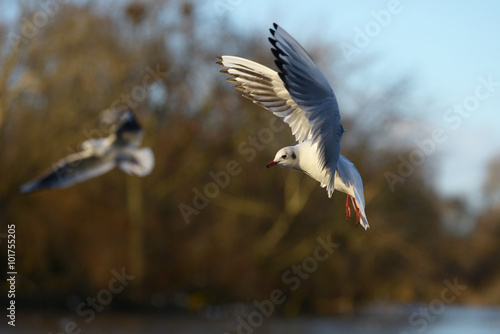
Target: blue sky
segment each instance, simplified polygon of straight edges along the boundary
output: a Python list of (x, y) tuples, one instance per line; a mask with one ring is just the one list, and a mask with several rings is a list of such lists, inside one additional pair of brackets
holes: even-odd
[[(434, 157), (438, 158), (436, 182), (439, 190), (446, 195), (464, 195), (474, 204), (484, 181), (486, 164), (496, 154), (500, 154), (500, 85), (471, 111), (456, 128), (450, 128), (450, 122), (445, 120), (444, 116), (448, 109), (474, 95), (481, 78), (500, 82), (500, 41), (498, 37), (500, 30), (500, 1), (421, 1), (411, 0), (389, 1), (316, 1), (214, 0), (212, 5), (223, 5), (224, 10), (221, 14), (239, 31), (266, 35), (272, 22), (277, 22), (306, 47), (312, 38), (341, 49), (341, 43), (348, 43), (353, 45), (358, 29), (374, 28), (369, 44), (350, 57), (349, 61), (363, 63), (366, 59), (373, 60), (369, 80), (374, 80), (373, 75), (380, 77), (381, 82), (407, 75), (413, 79), (417, 97), (433, 100), (430, 108), (428, 101), (422, 102), (423, 108), (415, 118), (423, 119), (429, 131), (424, 137), (429, 137), (435, 128), (443, 128), (447, 133), (447, 140), (438, 146)], [(393, 12), (377, 32), (373, 23), (376, 19), (373, 13)], [(263, 47), (268, 47), (267, 41), (263, 39)], [(348, 59), (344, 57), (345, 66), (349, 65)]]

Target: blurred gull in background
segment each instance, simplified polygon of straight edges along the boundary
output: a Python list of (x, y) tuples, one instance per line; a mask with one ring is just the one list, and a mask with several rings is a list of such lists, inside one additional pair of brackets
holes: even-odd
[(138, 148), (142, 141), (143, 131), (140, 125), (131, 111), (119, 112), (112, 110), (106, 110), (103, 114), (103, 120), (114, 124), (111, 128), (116, 130), (106, 138), (92, 139), (83, 142), (81, 151), (70, 155), (58, 161), (53, 167), (37, 178), (21, 186), (20, 191), (26, 193), (47, 188), (65, 188), (103, 174), (117, 166), (128, 174), (142, 177), (150, 174), (154, 166), (154, 156), (151, 148)]
[(275, 57), (275, 62), (280, 71), (278, 73), (262, 65), (246, 59), (230, 56), (220, 56), (218, 64), (227, 67), (222, 73), (233, 76), (227, 80), (236, 85), (236, 89), (242, 91), (244, 96), (280, 117), (289, 125), (298, 144), (280, 149), (273, 160), (266, 167), (278, 166), (300, 170), (320, 182), (322, 187), (326, 187), (329, 198), (335, 189), (347, 194), (346, 213), (348, 220), (351, 213), (349, 203), (350, 198), (356, 211), (356, 225), (361, 224), (366, 230), (369, 226), (365, 212), (365, 204), (362, 180), (355, 166), (346, 158), (340, 154), (341, 138), (345, 130), (340, 121), (339, 107), (333, 91), (326, 78), (308, 54), (293, 37), (275, 23), (274, 28), (270, 30), (273, 37), (269, 39), (274, 48), (271, 49)]

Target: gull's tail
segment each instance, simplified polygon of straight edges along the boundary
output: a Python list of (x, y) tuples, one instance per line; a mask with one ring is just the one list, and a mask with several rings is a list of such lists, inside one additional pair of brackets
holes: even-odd
[(152, 150), (148, 147), (139, 149), (130, 152), (130, 158), (124, 159), (119, 162), (119, 168), (123, 171), (130, 175), (142, 177), (150, 174), (155, 164), (155, 159)]

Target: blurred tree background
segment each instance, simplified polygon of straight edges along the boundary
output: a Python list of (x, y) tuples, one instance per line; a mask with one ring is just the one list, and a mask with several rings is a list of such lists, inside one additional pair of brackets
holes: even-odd
[[(418, 122), (419, 105), (411, 102), (411, 80), (405, 79), (382, 85), (371, 77), (361, 88), (349, 83), (353, 72), (365, 70), (358, 67), (340, 68), (335, 60), (340, 58), (328, 45), (305, 45), (323, 69), (337, 93), (345, 128), (342, 151), (357, 167), (364, 180), (367, 214), (371, 227), (367, 232), (345, 220), (345, 194), (336, 192), (331, 200), (315, 181), (299, 172), (282, 169), (263, 170), (279, 148), (294, 143), (289, 130), (273, 122), (274, 116), (243, 98), (220, 73), (215, 58), (222, 54), (241, 56), (274, 67), (266, 30), (259, 36), (237, 34), (222, 17), (207, 13), (205, 3), (192, 1), (118, 1), (104, 4), (96, 1), (40, 2), (21, 1), (19, 21), (1, 24), (0, 109), (0, 218), (3, 234), (8, 224), (16, 223), (17, 298), (25, 308), (51, 307), (69, 309), (108, 286), (112, 270), (122, 270), (136, 277), (109, 308), (131, 305), (140, 308), (205, 310), (212, 305), (267, 299), (274, 288), (291, 291), (281, 275), (313, 253), (319, 237), (341, 244), (334, 253), (292, 292), (279, 312), (291, 315), (310, 312), (325, 314), (351, 312), (358, 306), (380, 300), (408, 302), (433, 299), (445, 286), (442, 281), (457, 279), (468, 287), (458, 301), (466, 303), (497, 303), (500, 299), (500, 268), (496, 265), (500, 249), (499, 159), (493, 160), (483, 196), (486, 204), (480, 214), (471, 213), (463, 199), (441, 198), (433, 187), (433, 166), (439, 159), (428, 159), (392, 191), (386, 179), (386, 172), (397, 173), (401, 157), (408, 157), (414, 148), (399, 130), (411, 121)], [(19, 186), (44, 171), (65, 155), (78, 150), (84, 139), (109, 135), (99, 127), (99, 113), (106, 108), (133, 108), (145, 129), (144, 145), (153, 147), (157, 163), (152, 174), (142, 179), (132, 178), (117, 170), (68, 189), (19, 195)], [(240, 171), (205, 206), (189, 216), (189, 225), (180, 210), (180, 204), (192, 207), (197, 190), (204, 192), (214, 173), (225, 171), (233, 159)], [(468, 224), (473, 227), (466, 233), (458, 233), (455, 224)], [(7, 263), (6, 249), (2, 245), (1, 259)], [(252, 148), (256, 156), (243, 149)]]

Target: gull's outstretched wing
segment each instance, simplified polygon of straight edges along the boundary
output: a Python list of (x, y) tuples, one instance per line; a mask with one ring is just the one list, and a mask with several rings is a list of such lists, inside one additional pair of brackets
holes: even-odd
[(290, 126), (292, 133), (299, 143), (309, 139), (311, 135), (311, 125), (302, 110), (298, 106), (290, 96), (277, 72), (265, 66), (243, 58), (231, 56), (220, 56), (218, 64), (228, 68), (221, 71), (221, 73), (232, 76), (228, 81), (234, 83), (237, 89), (243, 92), (243, 96), (251, 100), (258, 105), (272, 112), (277, 116), (282, 117), (284, 121)]
[[(318, 146), (321, 169), (328, 169), (333, 175), (339, 159), (342, 134), (346, 132), (340, 121), (339, 107), (334, 93), (326, 78), (308, 54), (297, 41), (278, 25), (274, 24), (274, 29), (270, 29), (273, 38), (268, 39), (274, 47), (272, 51), (276, 59), (275, 62), (280, 71), (279, 75), (291, 97), (303, 112), (311, 127), (311, 138)], [(329, 187), (333, 187), (334, 178), (332, 177)]]
[[(21, 186), (20, 191), (26, 193), (47, 188), (65, 188), (103, 174), (109, 171), (115, 167), (116, 163), (114, 159), (105, 155), (102, 156), (96, 155), (91, 143), (87, 142), (83, 151), (69, 155), (56, 163), (53, 167), (37, 178)], [(102, 141), (94, 139), (93, 141)]]
[(275, 30), (270, 29), (274, 38), (270, 38), (280, 73), (252, 61), (238, 57), (226, 56), (219, 57), (218, 64), (227, 67), (222, 73), (232, 76), (228, 81), (233, 82), (238, 90), (242, 91), (244, 96), (280, 117), (291, 127), (292, 133), (299, 143), (309, 139), (318, 145), (320, 169), (327, 169), (332, 176), (328, 185), (329, 193), (334, 187), (334, 174), (340, 154), (340, 144), (342, 135), (345, 131), (340, 122), (339, 108), (333, 91), (325, 77), (304, 49), (287, 33), (276, 25)]
[[(352, 196), (354, 202), (356, 202), (356, 206), (360, 209), (361, 215), (361, 219), (360, 223), (365, 230), (369, 228), (369, 223), (368, 223), (365, 211), (365, 201), (364, 196), (363, 183), (360, 175), (358, 171), (352, 162), (342, 155), (340, 155), (335, 176), (337, 177), (336, 186), (342, 189), (344, 188), (348, 190), (345, 192)], [(343, 186), (337, 183), (341, 182)]]

